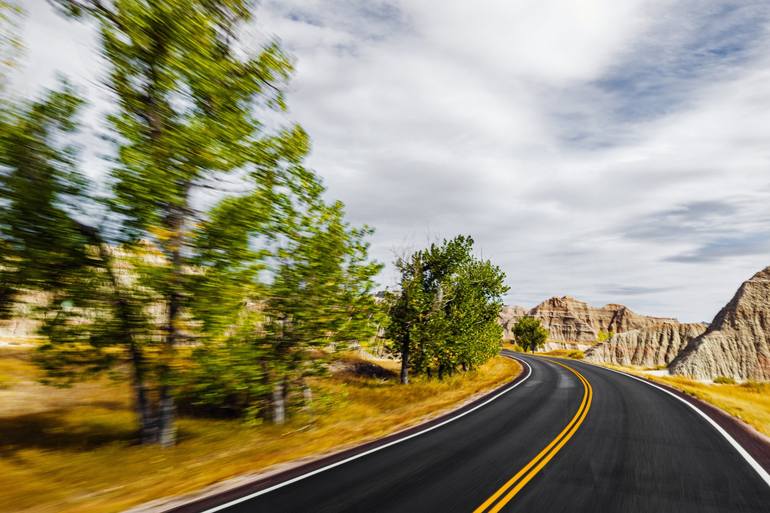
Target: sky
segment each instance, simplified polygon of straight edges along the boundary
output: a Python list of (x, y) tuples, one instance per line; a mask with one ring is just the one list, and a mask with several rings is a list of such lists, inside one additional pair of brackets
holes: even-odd
[[(684, 321), (710, 321), (745, 279), (770, 264), (770, 2), (759, 1), (505, 0), (262, 0), (249, 35), (278, 38), (295, 59), (296, 71), (288, 91), (289, 118), (303, 125), (314, 141), (308, 164), (324, 179), (330, 198), (343, 200), (351, 223), (374, 226), (371, 255), (388, 265), (379, 278), (383, 285), (394, 286), (393, 257), (459, 233), (473, 236), (479, 254), (499, 265), (507, 273), (508, 303), (531, 307), (551, 296), (570, 295), (594, 304), (623, 303), (639, 313), (676, 317)], [(101, 113), (111, 100), (100, 81), (105, 72), (92, 27), (60, 18), (44, 0), (22, 0), (27, 13), (21, 30), (26, 50), (12, 87), (30, 96), (54, 84), (58, 72), (68, 75), (93, 102), (83, 119), (84, 170), (97, 182), (106, 168), (101, 156), (112, 151), (97, 135), (105, 130)]]

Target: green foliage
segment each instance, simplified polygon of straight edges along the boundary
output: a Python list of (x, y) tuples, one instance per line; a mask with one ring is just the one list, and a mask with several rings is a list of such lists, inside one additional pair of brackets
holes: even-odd
[(373, 279), (382, 266), (367, 259), (368, 245), (365, 240), (372, 230), (350, 228), (343, 220), (342, 203), (328, 205), (318, 202), (307, 206), (298, 219), (286, 218), (283, 229), (285, 239), (270, 270), (274, 278), (271, 283), (257, 286), (259, 293), (251, 297), (255, 302), (234, 310), (237, 315), (224, 342), (211, 341), (194, 355), (194, 366), (182, 387), (183, 393), (194, 398), (193, 402), (213, 408), (240, 412), (252, 420), (266, 414), (272, 403), (271, 389), (277, 383), (283, 388), (295, 384), (303, 387), (305, 377), (324, 372), (326, 349), (342, 349), (374, 336), (381, 312), (372, 295)]
[(538, 348), (543, 346), (547, 340), (548, 336), (548, 330), (542, 326), (540, 320), (529, 316), (524, 316), (518, 320), (514, 326), (513, 331), (514, 337), (516, 342), (527, 351), (535, 352)]
[(465, 370), (473, 369), (499, 352), (502, 332), (498, 319), (502, 304), (501, 296), (509, 289), (504, 284), (504, 273), (490, 262), (477, 259), (472, 255), (473, 239), (466, 236), (459, 236), (397, 260), (396, 265), (401, 274), (400, 291), (389, 297), (389, 320), (386, 336), (393, 341), (390, 351), (400, 354), (406, 367), (414, 372), (432, 374), (435, 370), (440, 378), (446, 373), (452, 373), (458, 368)]
[[(79, 208), (85, 182), (74, 167), (75, 149), (63, 143), (75, 127), (74, 118), (82, 102), (70, 86), (64, 82), (60, 91), (49, 91), (43, 100), (19, 105), (5, 105), (0, 114), (0, 199), (2, 206), (0, 213), (0, 282), (3, 290), (0, 294), (0, 306), (6, 313), (11, 300), (26, 288), (61, 287), (86, 257), (84, 250), (86, 238), (72, 214)], [(53, 254), (50, 247), (57, 248)]]
[(614, 336), (614, 332), (610, 330), (599, 330), (598, 334), (597, 335), (597, 343), (601, 343), (605, 342), (609, 340)]
[[(97, 195), (77, 171), (76, 151), (64, 142), (76, 126), (75, 115), (82, 102), (66, 83), (40, 101), (18, 106), (4, 103), (0, 107), (0, 158), (2, 187), (0, 221), (0, 305), (5, 311), (27, 291), (44, 291), (48, 300), (41, 310), (46, 340), (37, 358), (51, 383), (65, 383), (107, 370), (130, 368), (143, 442), (174, 442), (174, 395), (180, 393), (196, 405), (234, 412), (253, 418), (264, 409), (267, 391), (279, 384), (284, 390), (318, 370), (319, 351), (373, 336), (380, 315), (370, 292), (380, 266), (367, 259), (369, 228), (352, 228), (345, 222), (342, 203), (325, 204), (322, 183), (302, 163), (311, 146), (307, 134), (297, 125), (268, 130), (260, 120), (269, 111), (285, 111), (283, 93), (292, 65), (276, 42), (254, 51), (237, 40), (243, 25), (251, 21), (254, 2), (239, 0), (185, 0), (150, 2), (55, 1), (65, 15), (91, 20), (100, 28), (102, 53), (110, 71), (105, 84), (115, 96), (116, 112), (108, 118), (115, 150), (106, 198)], [(181, 341), (196, 346), (191, 361), (176, 352)]]
[(736, 384), (736, 380), (734, 378), (725, 376), (718, 376), (712, 381), (716, 384)]

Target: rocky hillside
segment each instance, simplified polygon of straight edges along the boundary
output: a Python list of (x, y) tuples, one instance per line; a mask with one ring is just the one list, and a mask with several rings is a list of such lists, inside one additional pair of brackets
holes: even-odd
[(568, 296), (551, 298), (529, 310), (518, 306), (505, 307), (501, 314), (501, 323), (505, 329), (504, 337), (508, 339), (512, 338), (512, 329), (518, 319), (525, 315), (529, 315), (539, 319), (549, 331), (550, 342), (567, 342), (579, 344), (593, 344), (598, 338), (600, 332), (624, 333), (630, 331), (667, 323), (678, 325), (676, 319), (660, 318), (640, 315), (620, 304), (609, 304), (602, 307), (594, 307), (584, 302)]
[(707, 328), (706, 324), (696, 323), (679, 323), (663, 322), (641, 329), (616, 334), (611, 339), (586, 350), (586, 360), (602, 363), (610, 363), (620, 365), (634, 365), (652, 367), (668, 365), (693, 339), (704, 333)]
[(705, 333), (693, 340), (677, 358), (670, 365), (671, 372), (701, 379), (712, 379), (718, 376), (725, 376), (739, 379), (770, 380), (770, 266), (756, 274), (741, 285), (732, 299), (716, 316)]

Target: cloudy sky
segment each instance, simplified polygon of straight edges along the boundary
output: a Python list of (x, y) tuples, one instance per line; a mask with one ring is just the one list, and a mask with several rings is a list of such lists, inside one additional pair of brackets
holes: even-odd
[[(500, 265), (508, 275), (509, 303), (531, 306), (552, 295), (572, 295), (595, 304), (619, 301), (642, 313), (672, 316), (688, 321), (710, 320), (743, 280), (770, 263), (770, 3), (763, 1), (505, 0), (263, 0), (254, 33), (277, 36), (296, 58), (296, 73), (289, 96), (290, 116), (309, 130), (314, 142), (310, 165), (325, 179), (331, 197), (345, 201), (352, 223), (374, 225), (373, 255), (382, 261), (436, 239), (462, 233), (474, 236), (480, 253)], [(96, 104), (87, 114), (85, 166), (96, 181), (104, 168), (97, 155), (106, 151), (95, 135), (101, 129), (99, 107), (110, 102), (99, 83), (103, 70), (91, 28), (59, 18), (43, 0), (22, 0), (28, 12), (23, 28), (27, 54), (14, 86), (27, 95), (52, 83), (58, 70), (79, 83)], [(381, 276), (383, 284), (393, 283), (392, 267)]]

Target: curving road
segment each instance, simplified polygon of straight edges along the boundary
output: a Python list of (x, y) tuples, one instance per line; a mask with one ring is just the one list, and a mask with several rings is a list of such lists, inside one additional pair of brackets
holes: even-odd
[(266, 483), (261, 491), (247, 490), (183, 507), (177, 511), (276, 512), (592, 512), (770, 512), (770, 485), (717, 430), (686, 404), (664, 392), (625, 375), (576, 361), (560, 361), (516, 354), (528, 366), (517, 384), (486, 404), (432, 430), (286, 484)]

